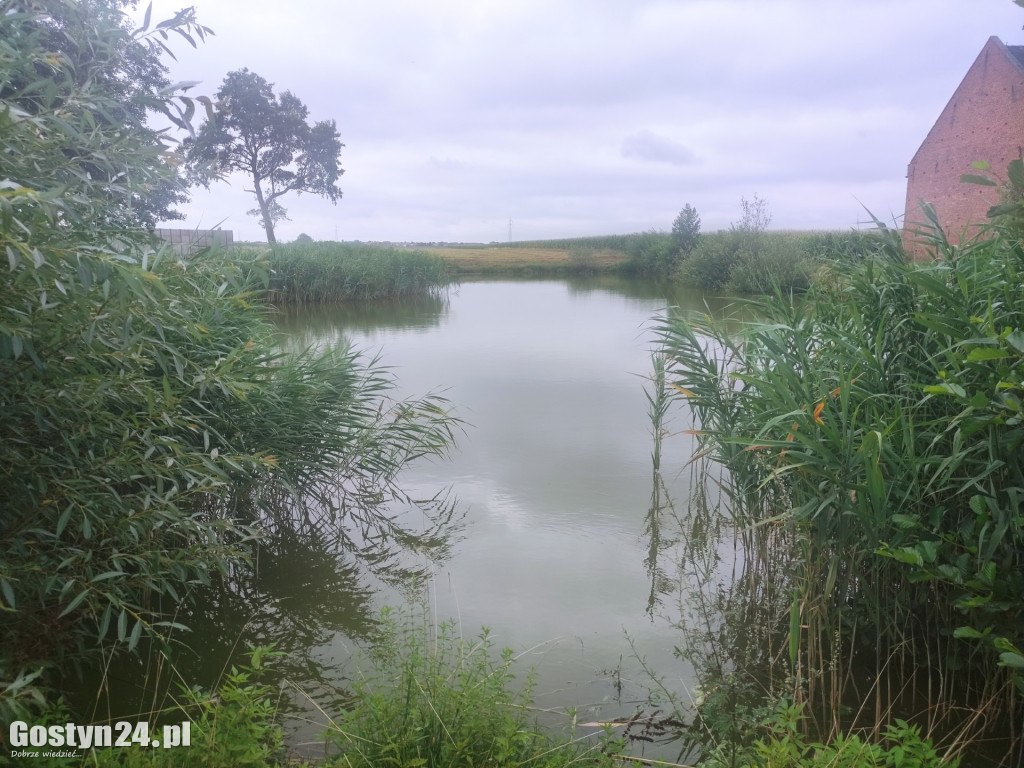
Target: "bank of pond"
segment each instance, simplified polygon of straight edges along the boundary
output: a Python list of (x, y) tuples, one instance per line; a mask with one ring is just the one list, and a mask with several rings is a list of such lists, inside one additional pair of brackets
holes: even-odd
[[(486, 271), (488, 247), (467, 256), (396, 247), (311, 242), (178, 256), (140, 237), (134, 250), (46, 251), (11, 265), (0, 339), (3, 561), (0, 565), (0, 720), (48, 726), (46, 743), (4, 747), (43, 752), (67, 722), (191, 722), (191, 747), (77, 750), (83, 764), (240, 766), (316, 762), (348, 766), (698, 764), (708, 766), (1012, 765), (1022, 757), (1024, 576), (1024, 249), (1013, 231), (954, 247), (933, 231), (933, 260), (908, 263), (896, 231), (867, 234), (719, 233), (683, 255), (661, 234), (526, 245), (523, 260), (493, 247), (510, 271), (567, 279), (492, 290), (457, 281)], [(521, 587), (548, 560), (580, 555), (562, 578), (584, 584), (615, 562), (614, 550), (641, 554), (614, 579), (645, 586), (644, 604), (625, 620), (618, 662), (601, 671), (602, 706), (544, 712), (557, 673), (530, 674), (531, 648), (499, 649), (490, 631), (461, 624), (477, 599), (447, 568), (482, 568), (472, 582), (508, 587), (497, 610), (515, 624), (531, 597), (510, 587), (494, 563), (516, 541), (536, 548), (534, 564), (515, 576)], [(424, 393), (389, 365), (389, 349), (402, 346), (435, 376)], [(577, 621), (617, 611), (612, 581), (568, 598), (598, 606)], [(587, 356), (591, 348), (619, 355), (620, 330), (629, 381), (602, 378), (609, 361)], [(343, 654), (352, 660), (342, 679), (318, 677), (318, 660)], [(501, 478), (480, 466), (513, 433), (522, 441), (501, 454)], [(442, 374), (465, 367), (468, 413)], [(410, 607), (381, 611), (373, 590)], [(688, 310), (672, 284), (699, 288)], [(466, 506), (487, 510), (486, 524), (466, 520)], [(216, 675), (196, 661), (208, 655), (223, 660)], [(599, 398), (630, 386), (636, 401)], [(510, 311), (492, 325), (482, 318), (500, 304)], [(565, 313), (544, 314), (556, 293)], [(586, 484), (600, 491), (578, 504)], [(715, 291), (749, 298), (717, 301)]]
[(603, 274), (656, 279), (715, 294), (728, 295), (804, 292), (826, 264), (860, 261), (884, 249), (884, 239), (877, 231), (819, 232), (749, 232), (732, 230), (701, 235), (695, 247), (683, 253), (669, 233), (651, 232), (627, 235), (504, 243), (417, 246), (304, 240), (286, 244), (239, 244), (231, 249), (232, 258), (252, 262), (271, 302), (287, 304), (327, 303), (354, 300), (379, 300), (434, 293), (460, 279), (523, 277), (574, 277)]

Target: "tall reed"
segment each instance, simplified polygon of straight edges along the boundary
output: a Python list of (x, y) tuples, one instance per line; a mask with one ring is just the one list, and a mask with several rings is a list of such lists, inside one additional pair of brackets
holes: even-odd
[(1017, 740), (1022, 636), (1019, 620), (1024, 604), (1022, 500), (1024, 496), (1024, 429), (1020, 416), (1024, 354), (1024, 253), (1016, 239), (996, 237), (955, 247), (932, 229), (933, 262), (919, 266), (906, 263), (897, 234), (883, 228), (884, 251), (859, 265), (835, 265), (837, 278), (795, 303), (779, 298), (755, 302), (761, 319), (736, 340), (702, 319), (670, 318), (660, 328), (672, 386), (695, 412), (703, 448), (723, 467), (727, 509), (760, 576), (789, 597), (784, 658), (796, 696), (821, 734), (838, 733), (852, 725), (881, 729), (897, 710), (914, 712), (925, 729), (956, 750), (987, 731), (1010, 728)]
[(268, 297), (274, 303), (304, 304), (360, 300), (391, 299), (414, 295), (438, 294), (452, 281), (442, 258), (420, 251), (353, 243), (317, 242), (274, 245), (264, 257), (269, 274)]

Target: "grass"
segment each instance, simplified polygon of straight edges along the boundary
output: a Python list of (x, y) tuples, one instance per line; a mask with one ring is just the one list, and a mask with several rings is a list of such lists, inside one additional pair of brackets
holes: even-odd
[(495, 246), (475, 248), (429, 248), (426, 252), (443, 259), (456, 276), (559, 276), (584, 272), (604, 272), (613, 271), (624, 263), (627, 257), (624, 253), (609, 249), (589, 249), (570, 242), (558, 246), (559, 240), (547, 246), (511, 245), (501, 247)]
[[(283, 654), (270, 648), (251, 648), (248, 662), (231, 670), (213, 692), (182, 688), (175, 704), (160, 714), (161, 722), (192, 721), (192, 746), (172, 749), (104, 748), (83, 749), (83, 764), (103, 767), (152, 768), (202, 766), (206, 768), (267, 768), (284, 765), (318, 765), (341, 768), (491, 766), (495, 768), (608, 768), (619, 763), (613, 758), (622, 744), (604, 731), (590, 737), (577, 735), (570, 727), (559, 735), (543, 731), (531, 718), (531, 674), (517, 678), (514, 653), (508, 648), (497, 652), (486, 628), (475, 638), (459, 637), (454, 621), (431, 627), (424, 618), (383, 610), (379, 634), (369, 651), (353, 660), (356, 668), (340, 711), (325, 711), (313, 702), (325, 722), (325, 755), (317, 760), (289, 758), (280, 721), (285, 693), (264, 681), (264, 674)], [(56, 709), (49, 713), (49, 722), (65, 722), (67, 714)], [(68, 765), (72, 762), (54, 760), (54, 764)], [(138, 719), (154, 720), (153, 714)]]
[(347, 768), (372, 768), (387, 764), (407, 766), (533, 766), (540, 768), (575, 765), (583, 767), (610, 766), (615, 745), (604, 739), (588, 740), (569, 731), (559, 735), (547, 734), (529, 720), (532, 684), (529, 677), (517, 678), (514, 671), (515, 653), (507, 648), (496, 654), (491, 636), (486, 628), (474, 639), (459, 638), (454, 621), (431, 628), (421, 620), (398, 621), (392, 614), (384, 613), (385, 633), (373, 649), (372, 660), (363, 659), (352, 685), (353, 705), (330, 721), (327, 731), (328, 742), (341, 753), (331, 761)]
[(258, 263), (266, 270), (269, 300), (281, 304), (301, 304), (397, 298), (413, 295), (437, 295), (449, 283), (462, 277), (557, 277), (603, 273), (633, 274), (650, 278), (672, 279), (713, 294), (769, 293), (776, 289), (805, 291), (824, 254), (857, 259), (872, 251), (878, 245), (871, 235), (854, 232), (764, 232), (753, 238), (733, 231), (702, 235), (696, 249), (686, 257), (678, 253), (670, 233), (653, 232), (485, 245), (473, 244), (408, 248), (359, 243), (303, 242), (276, 245), (238, 244), (232, 251)]

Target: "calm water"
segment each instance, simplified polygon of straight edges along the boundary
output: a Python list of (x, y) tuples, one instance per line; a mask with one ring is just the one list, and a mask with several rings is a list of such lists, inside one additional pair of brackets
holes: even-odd
[[(433, 622), (452, 619), (467, 639), (488, 627), (497, 648), (510, 647), (520, 654), (519, 671), (536, 670), (535, 703), (542, 721), (557, 728), (567, 725), (566, 708), (576, 708), (580, 724), (630, 715), (647, 700), (648, 677), (641, 671), (637, 653), (663, 677), (666, 686), (687, 696), (694, 683), (689, 666), (672, 653), (682, 638), (671, 620), (678, 615), (679, 583), (665, 576), (680, 559), (671, 542), (650, 535), (653, 435), (647, 407), (654, 325), (667, 305), (720, 314), (723, 302), (706, 307), (698, 295), (665, 295), (654, 285), (596, 277), (577, 281), (467, 282), (447, 296), (396, 303), (304, 308), (275, 317), (287, 348), (351, 343), (393, 370), (401, 397), (443, 392), (466, 426), (450, 459), (417, 463), (399, 479), (403, 490), (420, 499), (441, 495), (450, 501), (451, 520), (441, 544), (418, 550), (343, 552), (330, 542), (283, 536), (260, 546), (255, 569), (243, 569), (204, 593), (195, 607), (183, 601), (175, 618), (191, 629), (175, 657), (176, 676), (154, 664), (157, 654), (142, 654), (109, 670), (109, 695), (96, 697), (96, 679), (75, 686), (77, 707), (94, 717), (125, 717), (165, 705), (153, 690), (176, 691), (178, 678), (213, 687), (249, 645), (273, 644), (286, 655), (274, 661), (273, 670), (304, 693), (294, 697), (299, 712), (291, 723), (291, 744), (300, 752), (315, 753), (322, 720), (304, 701), (304, 694), (330, 712), (353, 672), (353, 655), (371, 639), (381, 608), (411, 606)], [(668, 492), (685, 508), (692, 438), (680, 433), (692, 426), (680, 408), (666, 426), (678, 433), (663, 444), (662, 467)], [(424, 514), (414, 507), (392, 509), (412, 526), (423, 525)]]
[[(662, 617), (676, 597), (668, 593), (649, 611), (652, 582), (645, 522), (651, 503), (653, 438), (644, 391), (651, 370), (652, 324), (669, 302), (704, 312), (703, 300), (695, 296), (667, 296), (651, 285), (595, 278), (587, 281), (470, 282), (453, 289), (448, 299), (360, 307), (316, 308), (278, 318), (291, 343), (305, 346), (351, 342), (391, 367), (405, 396), (442, 390), (468, 425), (451, 460), (422, 463), (403, 475), (402, 488), (422, 497), (449, 490), (463, 519), (440, 563), (411, 552), (405, 559), (407, 567), (421, 566), (429, 575), (418, 590), (364, 573), (361, 578), (368, 595), (358, 610), (421, 600), (438, 619), (455, 618), (466, 636), (489, 626), (497, 645), (524, 651), (523, 663), (538, 670), (537, 706), (548, 708), (578, 707), (582, 722), (633, 713), (646, 681), (632, 655), (639, 653), (677, 689), (686, 690), (693, 684), (687, 666), (672, 655), (679, 633)], [(687, 497), (685, 464), (692, 452), (691, 438), (679, 435), (665, 442), (663, 463), (670, 491), (678, 500)], [(341, 626), (320, 642), (314, 655), (326, 665), (343, 665), (352, 652), (351, 627)], [(684, 414), (677, 412), (670, 429), (688, 429)], [(295, 562), (294, 578), (303, 580), (303, 563)]]

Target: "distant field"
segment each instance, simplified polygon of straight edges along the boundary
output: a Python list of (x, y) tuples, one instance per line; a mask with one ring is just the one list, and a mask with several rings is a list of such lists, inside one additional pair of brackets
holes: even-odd
[(440, 257), (460, 274), (515, 273), (553, 273), (577, 270), (584, 265), (595, 271), (606, 271), (624, 263), (628, 257), (624, 252), (607, 249), (590, 249), (583, 251), (577, 248), (527, 247), (504, 246), (500, 247), (485, 247), (476, 248), (434, 247), (418, 249)]

